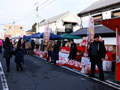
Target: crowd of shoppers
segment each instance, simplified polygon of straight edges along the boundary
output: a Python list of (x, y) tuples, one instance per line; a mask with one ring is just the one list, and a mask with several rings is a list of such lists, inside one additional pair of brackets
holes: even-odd
[[(29, 40), (23, 40), (22, 42), (22, 38), (19, 39), (16, 50), (14, 50), (12, 43), (11, 43), (9, 38), (7, 36), (5, 39), (4, 45), (1, 39), (0, 40), (0, 53), (2, 53), (2, 45), (4, 49), (3, 55), (3, 59), (4, 57), (6, 61), (7, 72), (10, 72), (10, 60), (12, 57), (12, 55), (15, 55), (16, 70), (18, 71), (21, 70), (21, 71), (23, 70), (23, 66), (25, 66), (24, 63), (24, 54), (29, 52), (31, 49), (33, 52), (35, 44), (34, 40), (33, 39), (30, 43)], [(88, 58), (90, 58), (91, 66), (91, 73), (89, 77), (94, 78), (95, 74), (95, 65), (97, 65), (99, 70), (99, 76), (100, 80), (104, 80), (104, 75), (102, 67), (102, 61), (104, 60), (106, 51), (104, 44), (104, 42), (100, 42), (99, 40), (99, 36), (97, 35), (94, 36), (94, 40), (93, 43), (92, 41), (88, 50)], [(47, 47), (48, 54), (46, 62), (47, 64), (51, 58), (51, 64), (56, 64), (56, 60), (59, 60), (59, 54), (60, 46), (60, 42), (58, 41), (49, 40)], [(70, 40), (71, 44), (70, 49), (69, 60), (76, 60), (77, 52), (77, 47), (75, 43), (74, 44), (74, 40)], [(41, 48), (42, 46), (41, 50), (43, 50), (43, 48), (44, 42), (42, 42)]]
[(22, 38), (19, 39), (16, 49), (14, 48), (16, 47), (13, 47), (12, 43), (11, 43), (9, 38), (7, 37), (6, 36), (4, 43), (3, 42), (0, 38), (0, 53), (2, 53), (2, 45), (4, 50), (3, 54), (3, 58), (5, 58), (6, 62), (7, 72), (10, 72), (10, 60), (14, 54), (15, 58), (15, 60), (14, 58), (16, 65), (16, 71), (20, 71), (18, 70), (22, 71), (23, 69), (24, 66), (25, 68), (24, 60), (24, 56), (26, 53), (27, 55), (30, 50), (33, 51), (34, 50), (34, 46), (35, 44), (33, 39), (31, 43), (27, 40), (22, 40)]

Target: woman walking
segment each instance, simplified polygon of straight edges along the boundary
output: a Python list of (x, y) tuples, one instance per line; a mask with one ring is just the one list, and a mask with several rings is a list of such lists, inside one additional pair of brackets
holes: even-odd
[(12, 55), (11, 51), (13, 47), (11, 42), (10, 41), (8, 37), (6, 37), (5, 42), (3, 46), (4, 49), (3, 58), (7, 59), (6, 60), (7, 72), (11, 71), (10, 70), (10, 59), (12, 56)]

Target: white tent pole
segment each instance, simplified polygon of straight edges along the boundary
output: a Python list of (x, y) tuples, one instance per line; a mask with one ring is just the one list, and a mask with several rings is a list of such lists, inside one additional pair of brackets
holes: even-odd
[(117, 44), (118, 46), (117, 37), (117, 32), (118, 30), (116, 26), (116, 63), (117, 61), (117, 55), (118, 53), (117, 46), (118, 48)]

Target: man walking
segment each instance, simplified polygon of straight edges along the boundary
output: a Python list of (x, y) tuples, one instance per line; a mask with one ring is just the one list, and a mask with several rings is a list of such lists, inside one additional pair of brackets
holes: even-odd
[(99, 76), (100, 80), (104, 81), (104, 76), (102, 66), (102, 61), (104, 60), (106, 51), (105, 48), (104, 43), (99, 41), (99, 37), (100, 36), (96, 35), (94, 37), (94, 42), (91, 43), (88, 51), (88, 57), (90, 57), (91, 65), (91, 72), (90, 77), (93, 77), (94, 79), (95, 71), (95, 65), (97, 64), (99, 71)]

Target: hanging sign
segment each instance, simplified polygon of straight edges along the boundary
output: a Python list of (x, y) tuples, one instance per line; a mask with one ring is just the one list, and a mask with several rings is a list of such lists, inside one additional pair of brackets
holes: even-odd
[(50, 28), (48, 27), (45, 28), (44, 37), (44, 45), (47, 45), (50, 37)]

